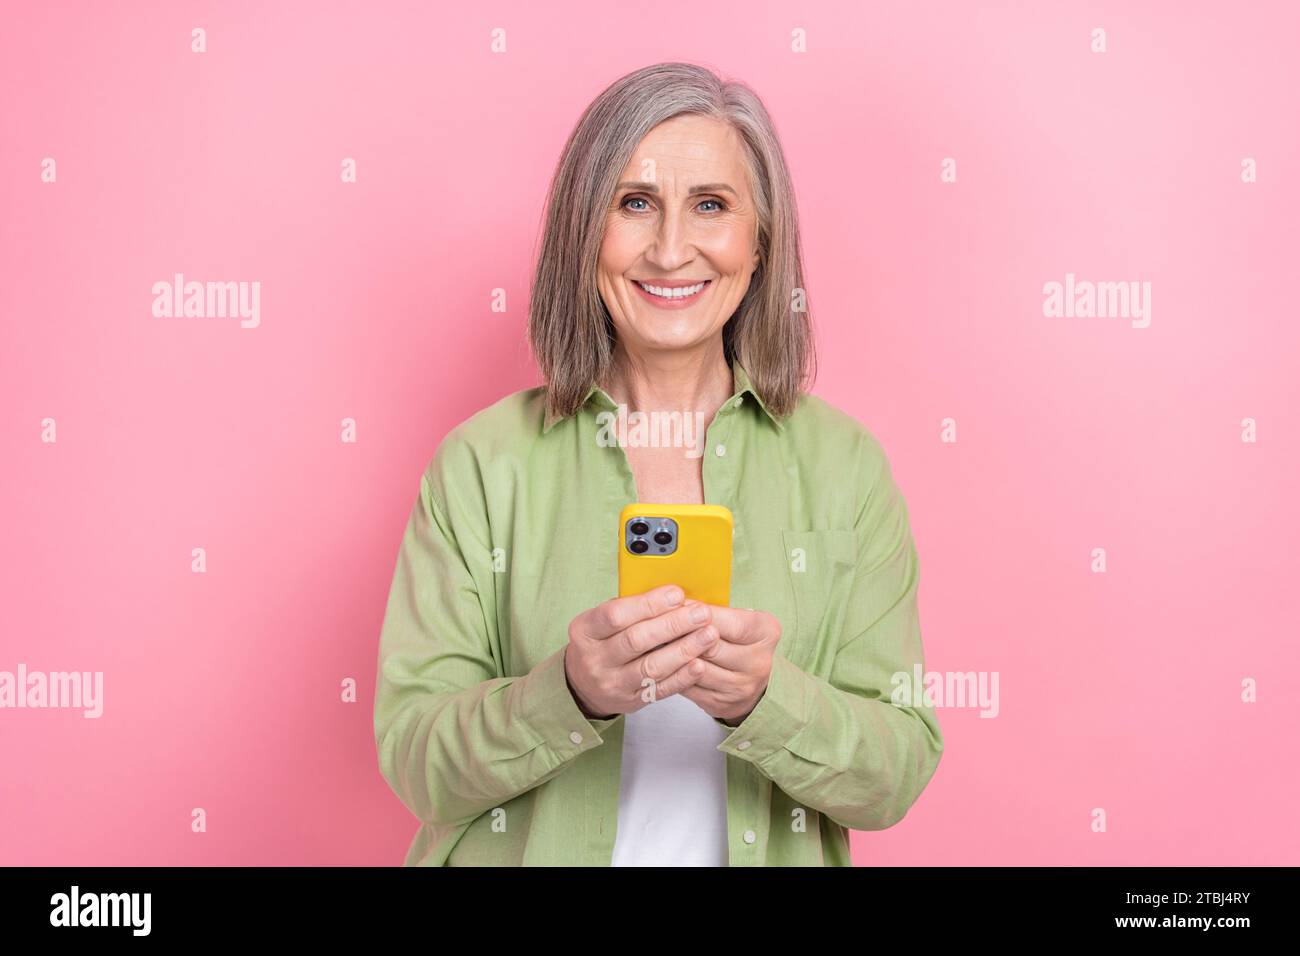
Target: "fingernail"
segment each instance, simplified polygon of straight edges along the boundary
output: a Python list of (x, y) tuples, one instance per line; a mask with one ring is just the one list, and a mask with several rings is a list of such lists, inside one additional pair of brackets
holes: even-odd
[(673, 586), (667, 595), (667, 600), (670, 605), (676, 605), (682, 603), (685, 597), (683, 589)]
[(709, 615), (708, 609), (703, 605), (697, 605), (690, 610), (690, 620), (695, 623), (701, 623), (707, 620)]

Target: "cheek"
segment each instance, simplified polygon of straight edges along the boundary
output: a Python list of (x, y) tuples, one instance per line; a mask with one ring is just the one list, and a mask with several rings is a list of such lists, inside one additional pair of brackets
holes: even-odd
[(614, 221), (607, 224), (602, 241), (600, 254), (601, 262), (609, 273), (621, 274), (636, 262), (644, 245), (640, 229), (637, 225), (621, 221)]
[(741, 275), (751, 268), (754, 249), (751, 229), (742, 223), (731, 228), (721, 229), (707, 240), (707, 253), (717, 269), (726, 275)]

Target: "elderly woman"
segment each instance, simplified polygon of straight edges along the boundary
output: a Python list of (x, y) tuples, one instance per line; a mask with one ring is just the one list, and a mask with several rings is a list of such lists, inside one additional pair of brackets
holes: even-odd
[[(944, 744), (929, 701), (893, 698), (892, 687), (924, 663), (917, 608), (918, 563), (906, 507), (879, 442), (854, 418), (806, 392), (814, 362), (792, 183), (772, 121), (754, 92), (693, 65), (669, 62), (636, 71), (613, 84), (590, 105), (567, 142), (551, 186), (529, 317), (529, 337), (546, 385), (510, 394), (452, 429), (427, 464), (400, 548), (380, 640), (374, 729), (381, 772), (420, 823), (406, 865), (850, 865), (848, 829), (881, 830), (900, 821), (936, 771)], [(689, 601), (675, 585), (618, 598), (619, 511), (635, 502), (724, 504), (734, 515), (734, 567), (730, 607)], [(707, 425), (695, 448), (607, 440), (610, 414), (678, 412)]]

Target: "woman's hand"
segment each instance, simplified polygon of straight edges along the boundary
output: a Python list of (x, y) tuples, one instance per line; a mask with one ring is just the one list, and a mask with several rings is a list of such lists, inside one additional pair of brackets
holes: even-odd
[(579, 707), (588, 718), (603, 719), (638, 710), (646, 704), (688, 689), (707, 668), (699, 658), (719, 641), (719, 630), (708, 622), (715, 608), (696, 602), (684, 603), (684, 595), (680, 587), (665, 585), (643, 594), (611, 599), (576, 616), (569, 626), (569, 642), (564, 657), (569, 687)]
[(780, 621), (769, 612), (708, 605), (699, 605), (708, 608), (712, 625), (722, 637), (716, 646), (702, 654), (703, 672), (681, 693), (710, 715), (736, 727), (754, 708), (765, 692), (770, 675), (774, 651), (782, 633)]

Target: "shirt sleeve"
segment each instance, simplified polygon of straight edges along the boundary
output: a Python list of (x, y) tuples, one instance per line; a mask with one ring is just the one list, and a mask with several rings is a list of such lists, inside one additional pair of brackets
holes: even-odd
[[(405, 806), (427, 825), (453, 826), (465, 823), (561, 773), (583, 753), (603, 743), (600, 733), (618, 718), (587, 719), (569, 691), (564, 664), (567, 642), (523, 675), (504, 675), (496, 630), (495, 589), (491, 581), (491, 550), (485, 514), (475, 520), (472, 507), (451, 509), (460, 522), (449, 519), (447, 506), (439, 501), (426, 469), (401, 542), (381, 631), (375, 695), (374, 730), (381, 773)], [(547, 622), (567, 634), (567, 622)]]
[(843, 636), (827, 680), (809, 673), (779, 654), (774, 655), (768, 687), (753, 710), (717, 748), (750, 762), (792, 798), (820, 812), (841, 826), (859, 830), (883, 830), (900, 821), (934, 775), (944, 746), (934, 709), (926, 699), (892, 701), (895, 674), (905, 674), (910, 683), (916, 667), (925, 672), (917, 605), (918, 561), (905, 502), (893, 479), (887, 458), (873, 437), (865, 440), (864, 470), (869, 489), (855, 521), (859, 558)]

